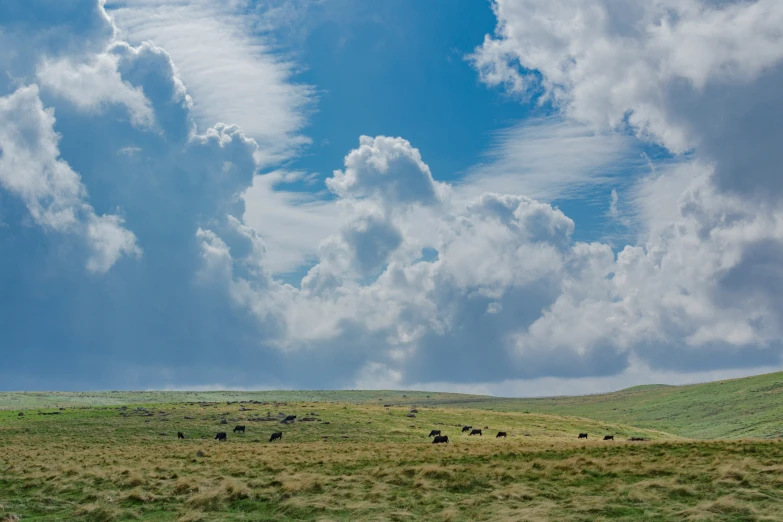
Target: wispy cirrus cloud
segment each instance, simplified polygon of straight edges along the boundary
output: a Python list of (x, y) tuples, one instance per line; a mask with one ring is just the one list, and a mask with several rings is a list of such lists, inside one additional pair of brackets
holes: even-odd
[(493, 145), (485, 155), (485, 161), (469, 169), (461, 181), (456, 184), (455, 193), (457, 201), (467, 201), (487, 192), (523, 194), (536, 199), (550, 201), (561, 198), (571, 198), (583, 196), (585, 192), (598, 186), (616, 183), (618, 179), (646, 166), (640, 155), (639, 143), (631, 137), (618, 133), (600, 133), (580, 124), (554, 117), (528, 121), (498, 132)]
[(166, 49), (176, 65), (179, 77), (184, 81), (193, 99), (193, 113), (199, 128), (203, 129), (220, 122), (237, 124), (260, 144), (258, 159), (261, 165), (269, 165), (286, 159), (309, 140), (300, 133), (305, 124), (315, 94), (312, 87), (294, 82), (297, 65), (281, 54), (270, 37), (262, 12), (251, 9), (247, 1), (215, 2), (207, 0), (108, 0), (106, 7), (118, 27), (120, 36), (135, 44), (149, 40)]
[(288, 191), (280, 185), (304, 177), (301, 173), (278, 170), (255, 177), (252, 185), (242, 194), (246, 205), (244, 220), (261, 234), (268, 249), (266, 254), (265, 263), (270, 272), (277, 274), (292, 272), (308, 262), (314, 262), (319, 242), (336, 232), (339, 226), (339, 210), (333, 200), (322, 200), (317, 193)]

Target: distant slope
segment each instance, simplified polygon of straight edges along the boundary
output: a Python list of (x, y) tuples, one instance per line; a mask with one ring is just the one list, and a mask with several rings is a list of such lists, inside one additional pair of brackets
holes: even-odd
[(456, 402), (464, 404), (479, 400), (493, 399), (493, 397), (452, 393), (378, 390), (368, 391), (361, 390), (307, 391), (282, 390), (284, 391), (104, 391), (82, 392), (0, 392), (0, 410), (38, 408), (48, 408), (86, 406), (108, 406), (128, 404), (159, 404), (189, 402), (218, 402), (249, 401), (254, 400), (264, 402), (335, 402), (357, 404), (445, 404)]
[(137, 392), (117, 391), (95, 392), (0, 392), (0, 410), (18, 409), (189, 402), (226, 402), (255, 400), (265, 402), (333, 402), (374, 405), (417, 405), (528, 413), (541, 413), (590, 419), (606, 423), (619, 424), (664, 432), (679, 436), (702, 439), (755, 437), (766, 438), (783, 437), (783, 372), (752, 377), (685, 386), (643, 385), (608, 394), (585, 396), (529, 399), (509, 399), (467, 394), (410, 391), (372, 391), (350, 390), (324, 391), (228, 391), (206, 392), (155, 391)]
[(685, 437), (704, 439), (719, 438), (761, 437), (766, 438), (783, 437), (783, 371), (759, 376), (684, 386), (638, 386), (607, 394), (586, 396), (528, 399), (497, 399), (452, 403), (447, 406), (493, 409), (497, 411), (513, 411), (574, 416), (659, 430)]

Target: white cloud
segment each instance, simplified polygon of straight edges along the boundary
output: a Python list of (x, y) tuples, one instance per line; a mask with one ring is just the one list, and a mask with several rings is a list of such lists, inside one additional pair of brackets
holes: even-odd
[(529, 90), (539, 84), (566, 116), (599, 129), (631, 127), (639, 137), (657, 142), (678, 155), (695, 147), (700, 157), (716, 165), (716, 182), (723, 187), (760, 196), (779, 195), (782, 189), (776, 151), (783, 134), (779, 121), (783, 113), (778, 94), (783, 74), (783, 33), (778, 29), (783, 21), (783, 4), (775, 0), (728, 0), (719, 2), (702, 0), (635, 0), (631, 2), (571, 0), (496, 0), (493, 5), (499, 22), (494, 37), (489, 36), (471, 57), (483, 80), (492, 85), (502, 84), (514, 90)]
[(0, 84), (0, 95), (4, 95), (34, 80), (36, 69), (44, 59), (58, 60), (62, 58), (80, 59), (102, 51), (114, 36), (114, 28), (100, 1), (92, 0), (72, 0), (42, 7), (26, 0), (7, 0), (0, 3)]
[(149, 40), (166, 50), (176, 64), (178, 76), (183, 80), (192, 96), (195, 119), (202, 130), (219, 122), (236, 124), (261, 145), (258, 158), (261, 164), (270, 165), (288, 157), (308, 140), (299, 133), (306, 122), (306, 114), (314, 93), (310, 87), (292, 82), (296, 66), (275, 52), (274, 45), (265, 34), (259, 34), (257, 30), (264, 22), (252, 11), (246, 11), (246, 1), (216, 2), (209, 0), (145, 0), (141, 1), (109, 0), (106, 7), (117, 25), (121, 36), (136, 44)]
[(708, 2), (701, 0), (664, 0), (621, 2), (610, 0), (527, 0), (521, 1), (497, 0), (493, 3), (499, 24), (494, 38), (488, 36), (472, 57), (483, 79), (490, 84), (508, 83), (515, 91), (529, 88), (533, 77), (524, 79), (525, 69), (540, 71), (548, 95), (563, 107), (568, 116), (591, 124), (617, 126), (627, 120), (642, 135), (652, 136), (673, 151), (682, 152), (698, 143), (687, 123), (679, 121), (667, 99), (678, 93), (673, 89), (678, 81), (685, 81), (695, 92), (703, 92), (710, 82), (741, 84), (752, 82), (767, 69), (783, 59), (783, 37), (779, 30), (783, 17), (783, 7), (775, 0)]
[(123, 255), (141, 256), (141, 249), (137, 246), (135, 235), (123, 227), (123, 219), (115, 215), (96, 215), (93, 208), (87, 203), (87, 192), (78, 175), (66, 162), (59, 158), (58, 137), (54, 130), (55, 119), (52, 109), (44, 109), (37, 86), (21, 88), (9, 96), (0, 97), (0, 186), (23, 200), (35, 222), (43, 227), (59, 232), (81, 234), (85, 237), (93, 253), (87, 262), (88, 269), (98, 272), (105, 272)]
[(253, 183), (242, 195), (247, 207), (243, 218), (244, 222), (253, 227), (263, 237), (268, 249), (265, 265), (272, 273), (277, 274), (291, 272), (313, 261), (316, 256), (318, 245), (322, 240), (336, 232), (340, 225), (337, 205), (333, 201), (321, 199), (320, 195), (307, 192), (285, 190), (280, 184), (290, 179), (286, 172), (278, 170), (262, 175), (255, 176)]
[[(666, 186), (665, 178), (680, 169), (694, 172), (677, 203), (657, 209), (659, 222), (648, 220), (647, 237), (640, 246), (628, 246), (616, 255), (606, 243), (573, 243), (574, 222), (550, 205), (523, 196), (484, 194), (460, 210), (431, 200), (432, 188), (399, 194), (396, 182), (417, 175), (419, 180), (432, 180), (429, 170), (407, 141), (380, 137), (361, 139), (359, 148), (346, 155), (346, 167), (326, 183), (341, 196), (337, 206), (342, 212), (340, 231), (321, 244), (318, 263), (302, 281), (301, 291), (290, 287), (241, 294), (245, 305), (258, 304), (266, 319), (271, 306), (281, 312), (276, 318), (285, 325), (277, 344), (289, 353), (305, 350), (331, 353), (345, 346), (363, 354), (363, 364), (356, 368), (358, 383), (376, 380), (403, 385), (431, 382), (483, 382), (521, 378), (594, 378), (598, 381), (625, 372), (633, 360), (657, 373), (772, 365), (780, 361), (780, 342), (783, 337), (783, 302), (776, 298), (777, 286), (767, 289), (755, 279), (746, 281), (746, 271), (756, 272), (783, 239), (782, 214), (748, 209), (741, 197), (721, 195), (709, 182), (710, 171), (684, 164), (647, 177), (635, 188), (638, 207), (654, 206), (655, 186)], [(427, 247), (437, 252), (437, 259), (423, 260), (421, 251)], [(395, 157), (405, 161), (389, 161), (389, 149)], [(451, 193), (446, 185), (437, 192)]]
[[(364, 137), (326, 184), (335, 200), (281, 189), (298, 174), (279, 170), (259, 176), (259, 163), (285, 158), (297, 147), (309, 90), (291, 85), (292, 66), (274, 57), (250, 32), (254, 18), (236, 18), (243, 1), (219, 4), (197, 0), (112, 2), (117, 21), (135, 41), (151, 37), (166, 47), (107, 42), (105, 28), (95, 31), (103, 43), (71, 54), (44, 50), (32, 61), (55, 101), (70, 107), (64, 133), (78, 127), (93, 149), (79, 175), (60, 157), (53, 113), (42, 104), (36, 87), (24, 87), (0, 100), (0, 185), (23, 202), (41, 228), (77, 234), (90, 244), (89, 270), (106, 271), (123, 255), (140, 255), (136, 234), (146, 253), (137, 268), (107, 281), (123, 290), (117, 308), (105, 306), (102, 294), (85, 296), (85, 310), (128, 333), (111, 337), (117, 361), (140, 354), (158, 362), (149, 374), (139, 365), (133, 372), (172, 380), (197, 368), (205, 383), (241, 371), (243, 382), (258, 382), (255, 373), (300, 383), (423, 386), (456, 383), (488, 389), (525, 389), (522, 379), (550, 390), (573, 381), (581, 389), (655, 376), (677, 381), (675, 374), (779, 365), (783, 335), (783, 218), (774, 189), (759, 195), (748, 189), (776, 187), (775, 141), (780, 136), (779, 99), (770, 95), (778, 71), (776, 50), (766, 48), (744, 63), (747, 49), (778, 42), (763, 15), (774, 23), (777, 3), (654, 2), (499, 1), (499, 31), (473, 57), (487, 81), (515, 90), (533, 84), (516, 65), (538, 70), (547, 93), (571, 120), (547, 120), (503, 132), (486, 162), (455, 187), (436, 181), (418, 150), (401, 137)], [(640, 225), (640, 239), (615, 254), (609, 244), (573, 242), (574, 221), (546, 200), (583, 196), (595, 188), (605, 195), (609, 186), (622, 188), (613, 200), (616, 214), (629, 213)], [(622, 185), (621, 174), (641, 166), (635, 142), (615, 130), (627, 120), (638, 135), (664, 144), (675, 154), (695, 145), (694, 153), (657, 168), (630, 187)], [(298, 287), (276, 282), (270, 274), (293, 269), (312, 256), (315, 264)], [(757, 32), (742, 39), (725, 22), (729, 14)], [(116, 117), (104, 104), (125, 105), (137, 126)], [(679, 54), (679, 45), (706, 55), (692, 66)], [(142, 321), (129, 323), (117, 310), (133, 310)], [(76, 346), (85, 336), (60, 326)], [(122, 208), (115, 214), (99, 216), (92, 208)], [(159, 326), (177, 335), (176, 344), (160, 334)], [(29, 293), (20, 285), (14, 298), (21, 302)], [(174, 61), (193, 95), (190, 99)]]
[(374, 198), (390, 205), (401, 205), (418, 204), (431, 205), (443, 200), (447, 195), (447, 187), (433, 179), (428, 167), (422, 160), (419, 151), (411, 146), (409, 142), (401, 138), (360, 136), (360, 147), (352, 151), (345, 157), (345, 171), (335, 171), (332, 178), (327, 179), (326, 184), (336, 194), (344, 198)]
[(134, 125), (151, 127), (154, 123), (154, 114), (149, 102), (140, 88), (134, 87), (123, 81), (117, 69), (118, 57), (108, 52), (99, 55), (90, 63), (75, 64), (65, 59), (53, 62), (45, 61), (39, 68), (37, 74), (41, 87), (51, 90), (58, 95), (66, 98), (79, 108), (88, 111), (99, 111), (111, 104), (121, 104), (127, 107)]
[(638, 146), (631, 137), (611, 132), (596, 132), (582, 124), (554, 117), (528, 121), (497, 133), (494, 143), (482, 163), (469, 169), (455, 185), (455, 200), (464, 203), (477, 197), (486, 192), (521, 194), (540, 200), (551, 201), (556, 199), (582, 197), (595, 187), (617, 182), (623, 176), (638, 174), (645, 165), (640, 157)]
[(609, 215), (614, 219), (618, 219), (620, 213), (618, 208), (619, 196), (615, 188), (613, 188), (611, 192), (611, 200), (609, 210)]
[(98, 216), (90, 213), (87, 225), (87, 235), (93, 255), (87, 261), (87, 268), (93, 272), (103, 273), (108, 271), (122, 255), (132, 255), (139, 257), (143, 251), (136, 244), (136, 237), (132, 232), (123, 227), (124, 222), (122, 218), (116, 215), (106, 215)]

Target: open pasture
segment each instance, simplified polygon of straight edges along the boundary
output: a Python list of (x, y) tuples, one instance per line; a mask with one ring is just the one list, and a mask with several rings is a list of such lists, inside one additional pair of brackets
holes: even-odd
[[(546, 520), (782, 520), (779, 506), (783, 504), (783, 449), (778, 441), (688, 441), (662, 432), (574, 417), (421, 406), (412, 414), (409, 407), (327, 402), (178, 403), (46, 409), (0, 410), (0, 519), (46, 520)], [(449, 444), (432, 444), (427, 434), (437, 428), (450, 438)], [(470, 436), (460, 430), (465, 423), (484, 430), (483, 436)], [(283, 431), (282, 441), (268, 442), (274, 431)], [(213, 440), (218, 431), (228, 432), (227, 442)], [(298, 415), (294, 424), (280, 424), (286, 415)], [(246, 433), (232, 433), (235, 425), (246, 425)], [(579, 432), (589, 432), (589, 440), (576, 440)], [(601, 441), (604, 434), (614, 434), (616, 441)], [(630, 437), (644, 437), (648, 442), (627, 442)], [(495, 439), (497, 431), (507, 431), (508, 438)], [(176, 432), (182, 431), (188, 438), (178, 441)]]

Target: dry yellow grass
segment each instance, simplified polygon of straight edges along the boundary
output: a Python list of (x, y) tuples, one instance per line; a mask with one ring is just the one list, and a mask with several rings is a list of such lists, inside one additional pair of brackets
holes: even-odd
[[(574, 437), (585, 420), (480, 411), (471, 422), (511, 431), (509, 439), (461, 436), (457, 424), (473, 412), (434, 409), (420, 413), (412, 429), (404, 411), (390, 413), (382, 407), (319, 405), (321, 421), (284, 426), (284, 442), (268, 443), (268, 433), (280, 424), (250, 424), (231, 407), (179, 406), (176, 415), (194, 417), (192, 425), (180, 421), (161, 436), (169, 408), (156, 408), (155, 415), (119, 416), (116, 411), (85, 412), (33, 424), (0, 417), (0, 520), (16, 515), (43, 520), (178, 520), (185, 521), (240, 520), (562, 520), (567, 521), (622, 520), (781, 520), (783, 452), (778, 441), (688, 441), (662, 438), (652, 443), (579, 441)], [(231, 431), (218, 422), (222, 415), (248, 424), (248, 434), (232, 436), (226, 443), (200, 438), (199, 432)], [(453, 441), (447, 445), (432, 445), (426, 434), (432, 426), (448, 432)], [(190, 438), (176, 441), (176, 430), (185, 425)], [(313, 406), (285, 405), (287, 411), (311, 410)]]

